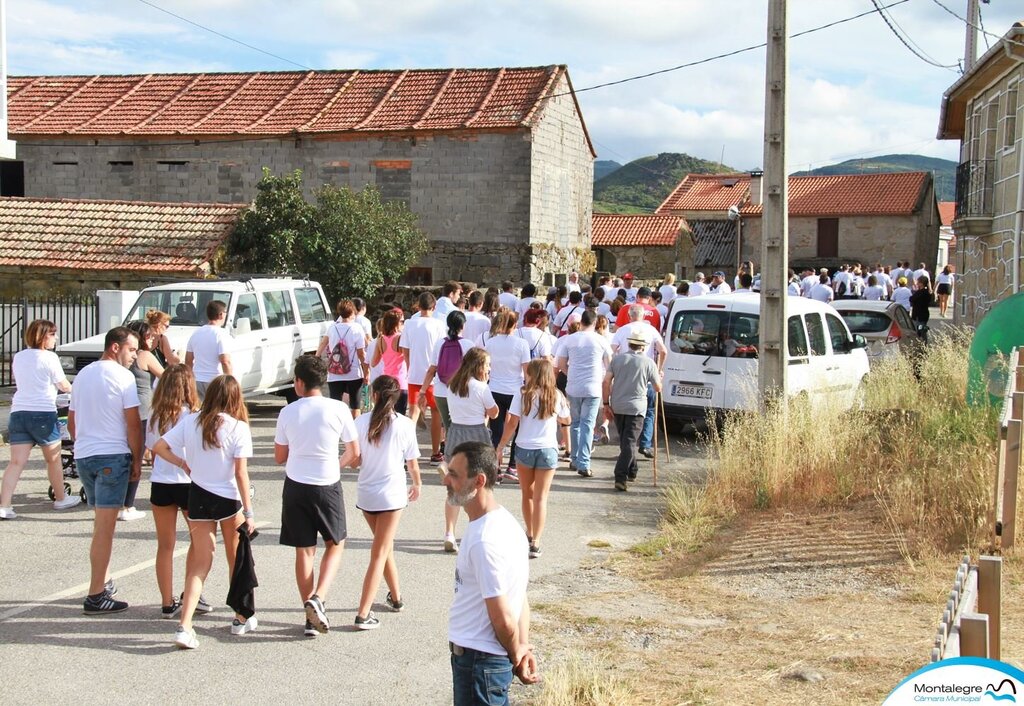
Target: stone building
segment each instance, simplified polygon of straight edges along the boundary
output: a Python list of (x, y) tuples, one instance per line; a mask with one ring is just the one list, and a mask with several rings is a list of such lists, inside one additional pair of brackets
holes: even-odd
[(263, 167), (279, 174), (301, 169), (308, 193), (326, 183), (358, 189), (374, 183), (386, 199), (406, 202), (430, 239), (431, 251), (410, 271), (411, 280), (428, 283), (452, 278), (482, 282), (544, 280), (544, 275), (585, 268), (590, 254), (593, 149), (565, 66), (521, 68), (369, 71), (338, 71), (11, 77), (7, 85), (10, 136), (18, 141), (18, 161), (0, 165), (1, 193), (33, 197), (248, 204), (254, 198)]
[(598, 270), (620, 274), (630, 272), (639, 281), (659, 281), (667, 272), (686, 277), (685, 266), (680, 264), (692, 260), (692, 241), (684, 221), (677, 216), (594, 214), (592, 239)]
[(956, 237), (955, 265), (958, 274), (955, 291), (955, 320), (975, 326), (995, 304), (1021, 290), (1021, 252), (1024, 199), (1024, 146), (1022, 142), (1022, 107), (1020, 86), (1024, 78), (1024, 23), (1018, 22), (944, 93), (937, 138), (960, 140), (960, 162), (957, 172), (956, 206), (952, 227)]
[(0, 198), (0, 296), (48, 293), (141, 288), (155, 279), (203, 277), (210, 273), (224, 243), (235, 226), (242, 208), (241, 204), (181, 204), (52, 199)]
[[(836, 267), (843, 263), (888, 263), (905, 259), (935, 267), (940, 220), (930, 172), (903, 172), (851, 175), (813, 176), (790, 176), (788, 183), (789, 217), (789, 258), (791, 266)], [(757, 265), (761, 258), (761, 174), (688, 174), (655, 212), (684, 217), (696, 236), (697, 257), (708, 261), (695, 263), (696, 267), (719, 267), (734, 273), (739, 262), (753, 260)]]

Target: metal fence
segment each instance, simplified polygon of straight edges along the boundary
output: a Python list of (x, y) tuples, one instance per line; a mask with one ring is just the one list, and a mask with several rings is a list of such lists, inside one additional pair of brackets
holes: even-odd
[(24, 297), (0, 298), (0, 388), (15, 384), (11, 373), (11, 361), (14, 355), (24, 347), (23, 336), (26, 328), (34, 319), (46, 319), (54, 322), (58, 330), (58, 344), (77, 340), (94, 335), (98, 332), (98, 299), (95, 293), (59, 296), (39, 299)]
[(956, 176), (956, 199), (955, 218), (976, 217), (993, 217), (993, 198), (995, 171), (995, 159), (965, 161), (958, 165)]

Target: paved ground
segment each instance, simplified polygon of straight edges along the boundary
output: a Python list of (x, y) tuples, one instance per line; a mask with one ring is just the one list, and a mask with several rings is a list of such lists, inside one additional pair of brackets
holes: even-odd
[[(254, 547), (260, 584), (257, 594), (259, 631), (239, 638), (229, 635), (230, 610), (218, 604), (227, 591), (227, 571), (222, 559), (216, 563), (205, 593), (219, 608), (196, 622), (201, 649), (182, 653), (172, 647), (174, 622), (159, 620), (159, 599), (153, 571), (155, 541), (150, 518), (118, 525), (112, 569), (121, 593), (132, 605), (128, 612), (103, 618), (82, 616), (80, 605), (86, 589), (91, 516), (84, 508), (57, 514), (50, 509), (41, 459), (35, 454), (14, 498), (19, 519), (0, 523), (0, 685), (5, 703), (105, 702), (165, 702), (173, 698), (214, 703), (283, 701), (298, 703), (330, 701), (347, 704), (450, 704), (450, 679), (445, 626), (452, 588), (454, 558), (441, 550), (443, 488), (436, 473), (427, 465), (423, 498), (405, 511), (396, 546), (406, 611), (395, 615), (382, 605), (386, 590), (382, 584), (375, 609), (383, 625), (375, 632), (355, 632), (351, 627), (368, 558), (369, 532), (354, 505), (354, 473), (344, 479), (350, 535), (342, 567), (327, 604), (335, 626), (329, 635), (308, 639), (301, 634), (303, 615), (293, 582), (293, 550), (277, 544), (283, 471), (272, 463), (272, 433), (280, 401), (265, 396), (251, 404), (257, 451), (250, 473), (257, 488), (255, 507), (261, 534)], [(626, 495), (611, 489), (612, 447), (598, 448), (594, 479), (584, 480), (562, 468), (554, 481), (543, 557), (530, 563), (532, 581), (575, 570), (591, 552), (586, 543), (597, 538), (623, 549), (653, 531), (660, 493), (650, 483), (650, 461), (642, 467), (640, 482)], [(692, 468), (697, 454), (690, 438), (673, 438), (673, 464), (662, 464), (662, 480), (683, 468)], [(519, 517), (519, 494), (516, 486), (499, 488), (499, 499)], [(175, 584), (180, 586), (188, 537), (181, 522)], [(148, 483), (142, 483), (138, 508), (148, 510)], [(2, 447), (0, 463), (6, 464), (9, 449)], [(544, 645), (537, 645), (543, 662)]]

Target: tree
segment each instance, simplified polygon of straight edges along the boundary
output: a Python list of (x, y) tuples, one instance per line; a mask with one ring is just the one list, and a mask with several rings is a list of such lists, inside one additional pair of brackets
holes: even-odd
[(345, 187), (323, 186), (315, 191), (315, 203), (308, 203), (301, 192), (301, 171), (278, 178), (265, 169), (253, 206), (244, 211), (227, 247), (227, 259), (236, 267), (252, 272), (303, 271), (321, 283), (329, 297), (348, 296), (371, 296), (380, 285), (397, 281), (427, 249), (427, 239), (417, 225), (417, 217), (403, 204), (383, 201), (377, 188), (369, 185), (357, 192)]

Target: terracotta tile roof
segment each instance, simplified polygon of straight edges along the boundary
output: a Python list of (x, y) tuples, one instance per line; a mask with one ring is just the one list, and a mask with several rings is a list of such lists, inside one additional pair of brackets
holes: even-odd
[(552, 65), (542, 67), (478, 69), (278, 72), (235, 73), (9, 77), (8, 82), (9, 133), (13, 137), (44, 135), (116, 136), (123, 135), (166, 136), (203, 136), (250, 135), (256, 137), (362, 131), (447, 130), (528, 127), (562, 75), (568, 75), (566, 66)]
[[(924, 190), (931, 176), (926, 171), (867, 174), (815, 176), (790, 176), (788, 183), (789, 217), (832, 217), (858, 215), (911, 215), (920, 208)], [(729, 206), (742, 201), (741, 212), (744, 216), (760, 217), (762, 206), (751, 204), (749, 198), (750, 175), (692, 175), (687, 176), (658, 209), (657, 213), (696, 211), (726, 211)]]
[(224, 241), (234, 227), (243, 205), (235, 204), (197, 204), (9, 198), (0, 198), (0, 265), (85, 270), (124, 270), (180, 273), (198, 271)]
[(941, 226), (952, 226), (955, 214), (955, 202), (947, 201), (939, 201), (938, 205), (940, 217)]
[(592, 245), (598, 247), (623, 246), (675, 246), (680, 229), (685, 224), (679, 216), (645, 214), (637, 215), (593, 214), (592, 221)]

